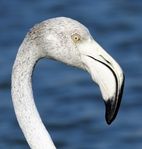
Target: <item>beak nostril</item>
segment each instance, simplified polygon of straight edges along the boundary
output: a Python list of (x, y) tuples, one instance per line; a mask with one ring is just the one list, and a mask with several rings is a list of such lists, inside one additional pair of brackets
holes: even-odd
[(110, 65), (113, 67), (110, 61), (109, 61), (101, 55), (100, 56), (102, 59), (103, 57), (103, 61), (104, 60)]

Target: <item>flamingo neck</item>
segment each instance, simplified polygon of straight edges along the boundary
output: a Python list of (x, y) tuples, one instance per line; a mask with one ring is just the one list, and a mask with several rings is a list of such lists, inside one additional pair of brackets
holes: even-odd
[(53, 143), (50, 136), (45, 127), (40, 117), (35, 104), (33, 96), (31, 81), (31, 77), (32, 75), (33, 69), (37, 61), (43, 56), (40, 52), (36, 47), (30, 46), (23, 43), (20, 48), (19, 50), (14, 64), (12, 76), (12, 98), (17, 119), (26, 139), (31, 149), (54, 149), (56, 148)]

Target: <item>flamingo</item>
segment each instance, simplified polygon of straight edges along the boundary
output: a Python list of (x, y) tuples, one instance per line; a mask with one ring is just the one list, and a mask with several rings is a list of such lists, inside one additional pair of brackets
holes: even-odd
[(12, 74), (12, 100), (17, 119), (20, 127), (31, 149), (54, 149), (56, 148), (52, 140), (41, 119), (36, 107), (34, 100), (32, 89), (32, 81), (31, 83), (32, 73), (35, 65), (39, 59), (44, 58), (53, 59), (64, 63), (68, 65), (74, 66), (84, 70), (88, 71), (91, 76), (93, 81), (97, 83), (100, 89), (105, 103), (106, 109), (105, 117), (108, 124), (110, 124), (115, 118), (118, 112), (122, 96), (123, 89), (124, 83), (124, 75), (122, 70), (116, 61), (96, 42), (90, 34), (87, 28), (83, 25), (77, 21), (70, 18), (62, 17), (58, 17), (56, 18), (52, 18), (35, 25), (27, 34), (19, 48), (13, 67)]

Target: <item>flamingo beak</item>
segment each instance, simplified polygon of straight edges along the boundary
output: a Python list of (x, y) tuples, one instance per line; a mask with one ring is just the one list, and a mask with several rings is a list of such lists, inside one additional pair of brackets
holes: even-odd
[[(81, 50), (81, 58), (86, 69), (90, 74), (93, 80), (94, 81), (99, 85), (105, 104), (106, 108), (106, 111), (105, 116), (107, 124), (111, 124), (111, 123), (115, 118), (118, 112), (120, 105), (123, 92), (124, 82), (124, 75), (121, 68), (120, 67), (114, 59), (105, 51), (104, 51), (102, 47), (100, 47), (94, 40), (87, 43), (81, 44), (83, 45), (78, 48)], [(88, 51), (85, 49), (89, 49)]]

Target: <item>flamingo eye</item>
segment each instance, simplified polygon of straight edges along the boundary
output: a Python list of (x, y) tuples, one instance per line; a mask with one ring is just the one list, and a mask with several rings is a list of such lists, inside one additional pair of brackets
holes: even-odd
[(78, 34), (76, 33), (71, 36), (71, 37), (74, 43), (76, 43), (81, 40), (81, 36)]

